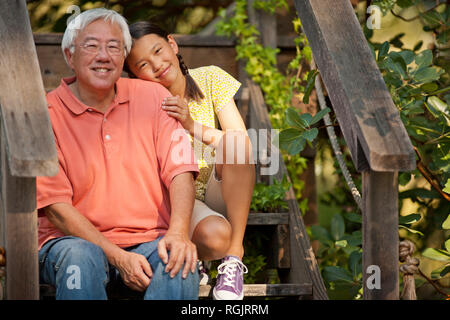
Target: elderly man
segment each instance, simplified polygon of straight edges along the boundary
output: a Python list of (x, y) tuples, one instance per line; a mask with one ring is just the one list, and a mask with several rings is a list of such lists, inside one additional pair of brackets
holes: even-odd
[[(59, 173), (53, 177), (39, 177), (37, 181), (37, 204), (39, 215), (39, 257), (41, 282), (56, 286), (56, 299), (107, 299), (106, 286), (109, 281), (120, 280), (131, 289), (144, 292), (144, 299), (196, 299), (198, 295), (197, 250), (188, 237), (188, 228), (194, 201), (194, 179), (198, 172), (189, 140), (181, 134), (181, 140), (172, 139), (173, 133), (182, 126), (161, 110), (161, 100), (171, 94), (160, 85), (145, 81), (120, 78), (125, 57), (131, 46), (131, 39), (125, 19), (116, 12), (104, 9), (94, 9), (81, 13), (68, 27), (64, 35), (62, 47), (67, 62), (74, 72), (76, 77), (63, 79), (59, 87), (47, 95), (50, 116), (55, 137), (59, 162)], [(180, 149), (189, 151), (188, 161), (176, 159)]]

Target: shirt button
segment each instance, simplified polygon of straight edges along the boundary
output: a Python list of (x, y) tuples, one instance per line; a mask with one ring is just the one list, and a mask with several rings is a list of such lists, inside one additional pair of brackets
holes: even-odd
[(110, 135), (107, 134), (105, 137), (106, 140), (110, 140), (111, 139)]

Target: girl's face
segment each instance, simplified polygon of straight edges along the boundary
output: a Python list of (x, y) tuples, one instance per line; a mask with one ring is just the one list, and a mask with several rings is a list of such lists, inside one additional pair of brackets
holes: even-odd
[(167, 40), (155, 34), (148, 34), (134, 41), (132, 49), (127, 58), (127, 62), (130, 69), (138, 78), (151, 81), (157, 82), (169, 89), (182, 75), (179, 65), (179, 61), (176, 55), (178, 52), (178, 47), (172, 36), (169, 36)]

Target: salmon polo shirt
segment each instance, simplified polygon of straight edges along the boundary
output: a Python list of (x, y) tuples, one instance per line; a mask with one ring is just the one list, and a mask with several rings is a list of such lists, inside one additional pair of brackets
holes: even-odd
[(54, 203), (67, 203), (72, 205), (82, 214), (110, 241), (121, 247), (126, 247), (154, 240), (160, 236), (165, 234), (169, 226), (170, 210), (169, 186), (176, 175), (186, 172), (193, 172), (195, 178), (198, 173), (198, 168), (188, 136), (179, 122), (169, 116), (161, 107), (162, 99), (171, 95), (163, 86), (151, 82), (135, 79), (120, 78), (116, 83), (116, 95), (111, 106), (103, 113), (84, 104), (75, 97), (68, 86), (75, 81), (75, 77), (62, 79), (60, 86), (47, 95), (48, 108), (55, 139), (59, 164), (59, 171), (55, 177), (37, 177), (37, 194), (39, 249), (50, 239), (65, 236), (47, 218), (41, 209)]

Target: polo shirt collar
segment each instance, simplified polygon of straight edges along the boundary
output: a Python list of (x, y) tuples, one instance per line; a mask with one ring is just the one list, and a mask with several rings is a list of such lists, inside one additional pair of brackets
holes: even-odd
[[(60, 85), (57, 90), (58, 95), (64, 103), (74, 114), (79, 115), (83, 113), (92, 108), (82, 102), (74, 95), (69, 87), (69, 85), (75, 81), (77, 77), (73, 76), (74, 77), (63, 78)], [(121, 77), (115, 84), (116, 88), (116, 94), (114, 99), (112, 105), (122, 104), (129, 101), (129, 92), (128, 87), (123, 81)]]

